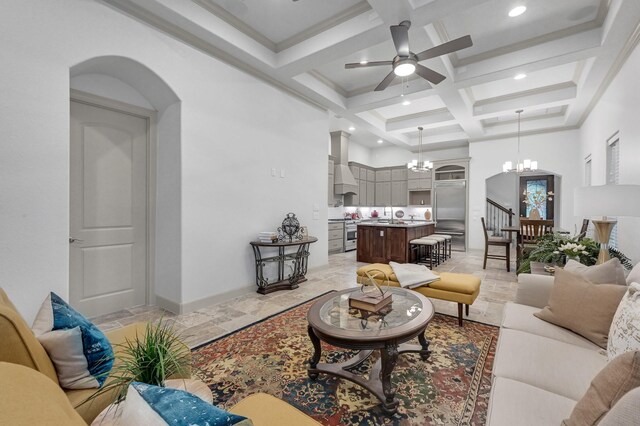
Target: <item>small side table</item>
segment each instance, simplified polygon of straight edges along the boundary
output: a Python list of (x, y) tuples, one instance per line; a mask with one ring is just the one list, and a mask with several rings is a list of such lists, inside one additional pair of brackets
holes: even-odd
[[(165, 386), (168, 388), (183, 390), (193, 394), (209, 404), (213, 404), (213, 397), (210, 390), (206, 384), (199, 380), (191, 379), (171, 379), (165, 381)], [(117, 407), (113, 404), (109, 404), (95, 419), (90, 426), (115, 426), (119, 423), (123, 410), (123, 406)], [(125, 404), (126, 400), (119, 403), (121, 404)]]
[[(256, 283), (258, 287), (257, 292), (261, 294), (268, 294), (275, 291), (286, 289), (293, 289), (298, 288), (298, 284), (307, 280), (305, 276), (307, 272), (308, 265), (309, 249), (310, 244), (319, 240), (315, 237), (308, 237), (301, 240), (289, 242), (279, 241), (275, 243), (265, 243), (258, 241), (254, 241), (250, 242), (254, 252), (256, 268)], [(273, 282), (269, 282), (269, 278), (265, 278), (264, 268), (268, 262), (273, 262), (277, 263), (277, 281)], [(265, 247), (269, 247), (278, 248), (278, 255), (267, 257), (263, 257), (260, 249)], [(285, 266), (287, 261), (291, 261), (291, 273), (285, 278)], [(288, 253), (285, 251), (287, 247), (296, 247), (296, 251)]]

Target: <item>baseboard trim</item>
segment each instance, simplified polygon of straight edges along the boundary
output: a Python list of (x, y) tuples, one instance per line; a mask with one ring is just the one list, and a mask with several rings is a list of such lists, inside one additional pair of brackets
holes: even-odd
[(156, 305), (175, 314), (186, 314), (208, 306), (222, 302), (250, 293), (251, 291), (255, 291), (256, 286), (248, 286), (239, 288), (186, 303), (180, 303), (161, 297), (163, 296), (156, 295)]
[(156, 294), (155, 297), (155, 304), (159, 307), (175, 314), (179, 314), (181, 307), (180, 303), (170, 300)]

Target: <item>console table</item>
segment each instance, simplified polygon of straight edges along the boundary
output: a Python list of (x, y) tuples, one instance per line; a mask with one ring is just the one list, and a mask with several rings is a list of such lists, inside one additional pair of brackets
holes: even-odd
[[(298, 288), (298, 284), (307, 280), (305, 276), (308, 268), (309, 246), (318, 240), (316, 237), (308, 237), (301, 240), (289, 242), (279, 241), (275, 243), (265, 243), (258, 241), (254, 241), (250, 242), (254, 253), (256, 266), (256, 283), (258, 287), (257, 292), (261, 294), (268, 294), (275, 291), (286, 289), (293, 289)], [(269, 278), (265, 278), (264, 273), (264, 268), (267, 263), (277, 262), (277, 281), (273, 282), (269, 282)], [(278, 248), (278, 255), (267, 257), (262, 257), (261, 248)], [(291, 261), (291, 273), (285, 277), (285, 267), (287, 261)], [(296, 251), (286, 252), (287, 247), (294, 247)]]

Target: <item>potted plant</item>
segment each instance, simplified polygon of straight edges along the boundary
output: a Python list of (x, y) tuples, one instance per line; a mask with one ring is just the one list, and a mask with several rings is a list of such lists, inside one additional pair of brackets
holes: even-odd
[[(520, 266), (517, 271), (518, 274), (523, 273), (530, 273), (531, 269), (530, 264), (532, 261), (559, 265), (563, 265), (567, 262), (568, 258), (572, 258), (585, 265), (594, 265), (597, 261), (600, 248), (600, 244), (589, 238), (584, 238), (578, 241), (578, 237), (573, 237), (557, 233), (551, 233), (538, 238), (536, 247), (524, 253)], [(611, 257), (618, 258), (623, 266), (627, 269), (634, 267), (629, 258), (615, 248), (609, 247), (609, 253)]]
[(125, 344), (114, 345), (114, 353), (118, 354), (111, 372), (106, 373), (108, 379), (103, 387), (99, 389), (84, 402), (88, 402), (105, 393), (114, 393), (114, 404), (122, 401), (126, 396), (129, 384), (134, 381), (159, 386), (164, 386), (166, 380), (172, 378), (191, 378), (191, 353), (189, 349), (182, 341), (173, 324), (165, 321), (161, 318), (156, 324), (147, 323), (144, 334), (138, 335), (132, 340), (126, 339)]

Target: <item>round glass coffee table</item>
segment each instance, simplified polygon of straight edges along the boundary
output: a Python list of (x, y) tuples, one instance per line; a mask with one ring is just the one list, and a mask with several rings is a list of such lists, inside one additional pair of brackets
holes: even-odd
[[(391, 375), (400, 353), (418, 353), (425, 362), (430, 355), (429, 344), (424, 334), (428, 325), (435, 313), (431, 301), (419, 293), (401, 288), (390, 287), (387, 291), (392, 292), (392, 304), (380, 313), (376, 314), (349, 308), (349, 293), (360, 292), (359, 288), (346, 290), (325, 295), (314, 303), (308, 313), (308, 333), (314, 347), (314, 354), (309, 361), (308, 374), (310, 378), (316, 379), (320, 373), (333, 375), (349, 380), (362, 386), (375, 395), (382, 403), (382, 407), (385, 413), (392, 414), (396, 412), (398, 404), (391, 381)], [(341, 363), (319, 363), (321, 356), (321, 341), (343, 348), (359, 350), (358, 354), (349, 360)], [(347, 370), (362, 364), (375, 350), (380, 350), (380, 357), (372, 368), (368, 379)], [(405, 343), (418, 336), (419, 345)]]

